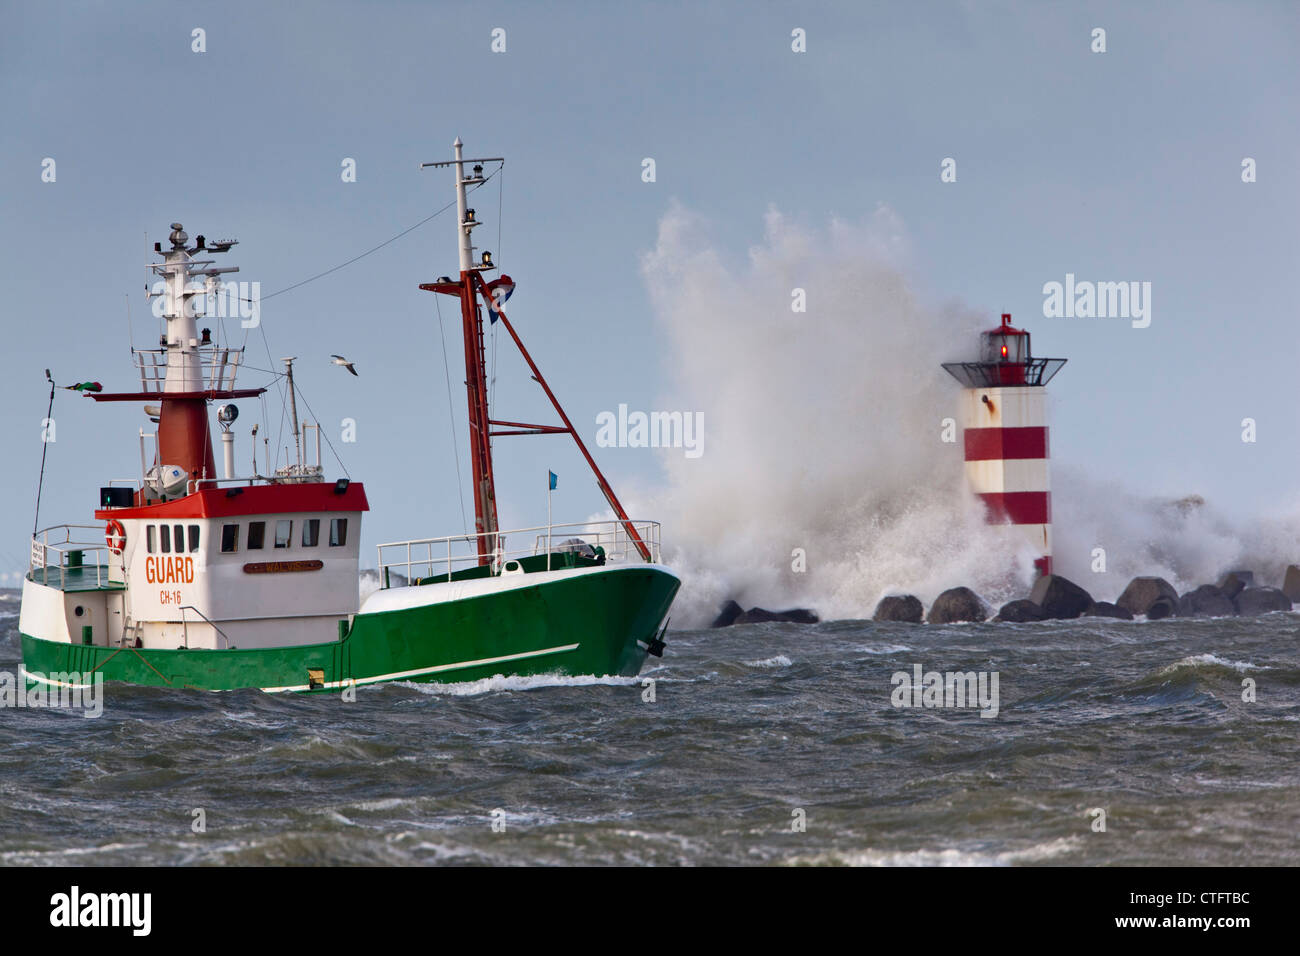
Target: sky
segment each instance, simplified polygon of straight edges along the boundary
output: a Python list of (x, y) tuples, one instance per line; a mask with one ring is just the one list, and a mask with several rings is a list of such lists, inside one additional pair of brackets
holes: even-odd
[[(890, 220), (909, 281), (922, 301), (972, 318), (929, 343), (918, 377), (975, 352), (977, 331), (1005, 312), (1032, 333), (1035, 353), (1069, 359), (1049, 388), (1052, 464), (1155, 497), (1199, 494), (1243, 518), (1295, 511), (1300, 426), (1295, 419), (1295, 278), (1300, 239), (1300, 7), (1292, 3), (402, 3), (4, 3), (0, 51), (0, 259), (3, 263), (5, 510), (0, 516), (0, 583), (14, 583), (27, 565), (50, 371), (60, 383), (98, 379), (109, 391), (135, 389), (129, 347), (157, 341), (144, 289), (151, 248), (179, 220), (190, 234), (240, 239), (224, 261), (269, 296), (389, 240), (453, 199), (451, 173), (417, 166), (447, 159), (458, 135), (470, 156), (506, 156), (505, 171), (471, 199), (485, 224), (475, 236), (518, 285), (507, 312), (577, 427), (593, 447), (601, 411), (699, 409), (702, 378), (677, 375), (691, 342), (668, 324), (645, 271), (666, 222), (683, 212), (699, 222), (720, 270), (741, 275), (773, 213), (828, 244), (839, 227)], [(361, 564), (372, 564), (375, 543), (460, 532), (473, 500), (457, 489), (468, 463), (458, 325), (445, 304), (448, 376), (434, 297), (416, 287), (457, 269), (454, 223), (446, 213), (354, 264), (266, 301), (240, 385), (268, 385), (268, 356), (296, 355), (300, 390), (352, 477), (370, 491)], [(138, 473), (141, 410), (58, 392), (39, 523), (92, 523), (98, 486)], [(545, 523), (547, 471), (559, 474), (554, 513), (582, 521), (605, 506), (567, 438), (501, 438), (495, 446), (502, 527)], [(1151, 321), (1044, 316), (1044, 284), (1076, 280), (1150, 282)], [(631, 510), (662, 495), (667, 460), (662, 449), (592, 448)], [(555, 421), (526, 369), (501, 340), (495, 346), (494, 413), (509, 420)], [(245, 400), (235, 431), (241, 468), (261, 405)], [(705, 420), (705, 452), (683, 466), (707, 474), (717, 423)], [(795, 320), (817, 341), (819, 289)], [(869, 351), (883, 315), (862, 314), (860, 349)], [(356, 362), (357, 378), (328, 362), (334, 352)], [(278, 402), (263, 427), (282, 437)], [(355, 420), (356, 441), (343, 441), (343, 419)], [(956, 181), (942, 180), (944, 160), (955, 160)], [(802, 388), (794, 367), (779, 388)], [(326, 448), (327, 475), (342, 474)]]

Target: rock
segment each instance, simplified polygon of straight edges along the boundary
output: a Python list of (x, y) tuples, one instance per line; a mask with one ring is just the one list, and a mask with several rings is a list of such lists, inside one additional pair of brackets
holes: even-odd
[(1006, 622), (1021, 623), (1041, 621), (1049, 618), (1046, 612), (1037, 604), (1031, 600), (1021, 599), (1009, 602), (1002, 607), (994, 619), (997, 622)]
[(1164, 578), (1149, 576), (1139, 576), (1132, 580), (1115, 603), (1135, 616), (1142, 615), (1155, 619), (1150, 613), (1151, 606), (1158, 598), (1168, 598), (1175, 609), (1179, 597), (1176, 591)]
[(988, 606), (972, 591), (964, 586), (943, 591), (935, 600), (930, 609), (927, 620), (933, 624), (942, 624), (960, 622), (982, 622), (988, 619)]
[(1233, 571), (1225, 574), (1218, 584), (1218, 588), (1231, 600), (1235, 598), (1241, 591), (1254, 585), (1254, 573), (1249, 571)]
[(1029, 599), (1041, 607), (1047, 617), (1054, 619), (1070, 619), (1080, 617), (1094, 602), (1090, 594), (1082, 588), (1062, 576), (1052, 574), (1039, 577), (1035, 583)]
[(1240, 592), (1233, 601), (1236, 613), (1243, 616), (1254, 616), (1275, 611), (1290, 611), (1293, 602), (1282, 590), (1270, 587), (1248, 587)]
[(1132, 620), (1134, 615), (1124, 608), (1108, 602), (1095, 602), (1088, 610), (1084, 612), (1084, 616), (1092, 616), (1128, 620)]
[(818, 623), (819, 619), (815, 612), (807, 609), (792, 609), (774, 612), (761, 608), (756, 607), (743, 612), (735, 619), (734, 624), (746, 624), (772, 622), (782, 622), (806, 624), (813, 624)]
[(1176, 614), (1185, 617), (1214, 617), (1231, 616), (1237, 613), (1233, 603), (1220, 589), (1213, 585), (1203, 585), (1179, 597)]
[(1300, 568), (1295, 565), (1289, 565), (1286, 570), (1282, 591), (1293, 603), (1300, 601)]
[(923, 619), (923, 606), (919, 599), (911, 595), (889, 595), (881, 599), (876, 608), (872, 620), (880, 622), (885, 621), (912, 623), (921, 623)]
[(718, 628), (730, 626), (735, 623), (736, 619), (744, 613), (744, 609), (737, 603), (733, 600), (728, 600), (723, 606), (719, 614), (714, 620), (711, 625), (712, 628)]
[(1146, 614), (1147, 620), (1157, 620), (1170, 617), (1177, 614), (1177, 604), (1176, 600), (1166, 596), (1161, 596), (1154, 601), (1147, 610)]

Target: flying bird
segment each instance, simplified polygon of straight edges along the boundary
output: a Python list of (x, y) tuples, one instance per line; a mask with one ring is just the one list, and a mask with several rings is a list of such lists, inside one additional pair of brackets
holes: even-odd
[(358, 375), (353, 363), (342, 356), (338, 355), (332, 355), (332, 364), (344, 367), (355, 376)]

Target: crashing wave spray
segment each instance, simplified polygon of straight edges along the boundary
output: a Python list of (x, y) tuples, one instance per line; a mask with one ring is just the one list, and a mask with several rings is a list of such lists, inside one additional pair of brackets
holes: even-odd
[[(684, 576), (677, 623), (700, 626), (730, 597), (748, 605), (813, 606), (826, 618), (867, 617), (884, 593), (913, 592), (927, 604), (945, 588), (965, 584), (994, 604), (1029, 594), (1035, 557), (1004, 527), (990, 527), (964, 480), (961, 445), (941, 442), (941, 422), (957, 413), (957, 387), (938, 367), (989, 322), (987, 315), (956, 304), (928, 305), (908, 277), (905, 233), (896, 215), (884, 206), (863, 226), (835, 220), (820, 234), (790, 223), (776, 211), (768, 211), (764, 241), (750, 250), (747, 264), (730, 269), (711, 245), (699, 218), (676, 205), (662, 219), (657, 244), (643, 259), (643, 271), (675, 363), (668, 407), (700, 409), (708, 432), (705, 454), (696, 461), (665, 454), (668, 490), (653, 507), (665, 517), (670, 560)], [(1102, 600), (1114, 600), (1133, 575), (1163, 575), (1181, 592), (1237, 568), (1255, 570), (1258, 583), (1279, 585), (1286, 565), (1300, 558), (1300, 507), (1284, 508), (1285, 518), (1234, 522), (1194, 496), (1174, 501), (1141, 496), (1062, 466), (1053, 503), (1056, 569)], [(795, 288), (806, 293), (806, 313), (790, 309)], [(796, 548), (806, 552), (806, 573), (794, 571)], [(1097, 547), (1107, 551), (1105, 571), (1097, 570)]]
[[(1267, 519), (1231, 519), (1195, 494), (1176, 500), (1147, 497), (1067, 467), (1058, 469), (1053, 503), (1059, 572), (1086, 587), (1098, 600), (1114, 600), (1134, 575), (1164, 576), (1180, 593), (1205, 583), (1215, 583), (1227, 570), (1253, 570), (1256, 585), (1280, 586), (1287, 565), (1300, 559), (1300, 509), (1292, 503)], [(1104, 571), (1096, 550), (1104, 551)]]
[[(664, 455), (669, 491), (653, 506), (666, 516), (671, 561), (685, 581), (677, 608), (683, 624), (704, 622), (727, 597), (748, 605), (811, 605), (828, 617), (867, 617), (884, 593), (911, 591), (927, 603), (945, 588), (965, 583), (993, 601), (1023, 594), (1032, 576), (1032, 555), (1014, 553), (1005, 529), (986, 527), (981, 505), (966, 488), (960, 443), (942, 442), (943, 420), (955, 414), (957, 388), (936, 364), (946, 350), (959, 348), (987, 317), (957, 305), (929, 306), (916, 294), (902, 263), (906, 256), (901, 224), (883, 205), (865, 226), (833, 221), (824, 234), (814, 234), (769, 210), (764, 241), (750, 250), (746, 266), (730, 270), (709, 245), (699, 219), (677, 206), (662, 219), (657, 244), (643, 259), (643, 270), (675, 363), (667, 406), (702, 410), (707, 434), (706, 453), (695, 461)], [(806, 298), (806, 312), (793, 311), (799, 288)], [(806, 571), (800, 572), (797, 548), (806, 555)]]

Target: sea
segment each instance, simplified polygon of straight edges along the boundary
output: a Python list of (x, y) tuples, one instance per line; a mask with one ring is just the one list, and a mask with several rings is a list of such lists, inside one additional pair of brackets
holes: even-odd
[[(666, 653), (634, 678), (500, 677), (464, 684), (362, 686), (354, 699), (106, 686), (98, 718), (65, 708), (0, 708), (0, 863), (12, 866), (224, 865), (229, 864), (913, 866), (1294, 865), (1300, 858), (1300, 614), (1278, 612), (1255, 619), (1083, 620), (1029, 624), (904, 625), (848, 620), (805, 625), (775, 623), (668, 632)], [(980, 675), (987, 706), (943, 692), (913, 694), (907, 682), (932, 672)], [(19, 670), (18, 591), (0, 591), (0, 672)]]

